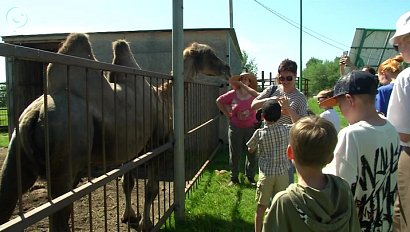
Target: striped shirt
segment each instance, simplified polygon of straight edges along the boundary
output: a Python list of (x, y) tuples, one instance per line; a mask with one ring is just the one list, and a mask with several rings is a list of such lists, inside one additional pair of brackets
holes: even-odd
[(251, 138), (247, 143), (247, 146), (251, 149), (257, 149), (259, 172), (263, 173), (266, 176), (280, 175), (284, 175), (288, 173), (289, 165), (288, 159), (286, 154), (287, 150), (289, 133), (290, 127), (293, 125), (289, 124), (280, 124), (276, 122), (272, 124), (266, 125), (262, 128), (256, 130)]
[[(272, 89), (274, 85), (270, 85), (272, 86), (269, 86), (255, 98), (258, 99), (258, 100), (274, 96), (280, 97), (282, 96), (286, 96), (289, 100), (289, 104), (291, 109), (292, 109), (301, 117), (307, 116), (307, 101), (303, 93), (296, 89), (296, 90), (291, 93), (287, 93), (283, 91), (283, 87), (282, 85), (278, 85), (275, 91), (272, 94)], [(293, 124), (289, 115), (282, 115), (280, 119), (276, 123), (283, 124)]]

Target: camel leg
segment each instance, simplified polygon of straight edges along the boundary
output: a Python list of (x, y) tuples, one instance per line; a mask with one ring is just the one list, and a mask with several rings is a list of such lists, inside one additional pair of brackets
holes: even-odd
[[(60, 167), (57, 172), (53, 172), (52, 176), (51, 185), (51, 195), (53, 199), (58, 197), (70, 191), (77, 186), (81, 178), (77, 176), (73, 179), (68, 176), (68, 170), (64, 171), (65, 169)], [(69, 225), (69, 221), (73, 208), (73, 204), (71, 203), (66, 207), (58, 211), (50, 216), (50, 232), (67, 232), (71, 231)]]
[[(8, 221), (10, 218), (17, 203), (18, 197), (17, 166), (16, 149), (14, 139), (10, 142), (9, 151), (6, 157), (4, 162), (0, 176), (0, 204), (1, 208), (0, 213), (0, 225)], [(21, 161), (21, 171), (22, 189), (22, 193), (27, 192), (31, 186), (33, 186), (38, 176), (31, 169), (28, 159), (22, 156)]]
[(137, 217), (132, 207), (131, 196), (132, 191), (135, 185), (135, 183), (134, 179), (132, 175), (132, 171), (125, 174), (124, 173), (122, 187), (123, 187), (123, 191), (125, 195), (125, 209), (124, 211), (121, 219), (123, 223), (136, 224), (137, 224), (141, 217), (140, 215)]
[(155, 199), (159, 192), (158, 168), (155, 164), (151, 163), (152, 164), (148, 164), (148, 178), (145, 189), (145, 196), (143, 216), (140, 222), (140, 225), (141, 231), (149, 231), (153, 228), (153, 224), (150, 218), (151, 214), (151, 208)]

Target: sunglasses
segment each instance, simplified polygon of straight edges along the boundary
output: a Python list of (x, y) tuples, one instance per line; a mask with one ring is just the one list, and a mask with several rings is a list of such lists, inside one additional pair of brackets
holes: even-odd
[(286, 79), (288, 81), (292, 81), (293, 79), (293, 77), (292, 76), (288, 76), (286, 77), (280, 76), (279, 79), (280, 81), (284, 81)]
[(399, 52), (399, 48), (398, 44), (394, 44), (393, 47), (393, 49), (397, 52)]

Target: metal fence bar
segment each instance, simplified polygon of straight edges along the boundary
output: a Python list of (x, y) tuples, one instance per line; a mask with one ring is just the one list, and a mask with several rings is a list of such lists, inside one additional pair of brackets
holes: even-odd
[(120, 167), (106, 173), (96, 178), (95, 178), (65, 194), (58, 197), (44, 204), (39, 207), (29, 211), (23, 215), (11, 220), (8, 222), (0, 226), (0, 231), (11, 231), (9, 232), (17, 231), (21, 231), (31, 225), (51, 214), (57, 211), (78, 199), (90, 193), (112, 181), (135, 168), (151, 159), (155, 156), (173, 147), (171, 143), (167, 143), (141, 156), (136, 158)]
[(170, 75), (150, 71), (140, 70), (133, 68), (122, 66), (112, 64), (78, 57), (50, 52), (37, 49), (4, 43), (0, 43), (0, 56), (13, 57), (17, 57), (20, 59), (38, 62), (49, 63), (51, 62), (71, 66), (80, 66), (84, 68), (97, 69), (106, 70), (142, 76), (147, 76), (160, 78), (165, 79), (171, 79)]

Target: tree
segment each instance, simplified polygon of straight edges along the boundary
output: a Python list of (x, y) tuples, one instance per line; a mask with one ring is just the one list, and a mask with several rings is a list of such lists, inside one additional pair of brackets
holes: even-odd
[(256, 76), (257, 76), (258, 70), (256, 62), (255, 63), (255, 58), (250, 59), (248, 53), (246, 53), (243, 49), (242, 51), (242, 57), (241, 61), (242, 69), (247, 72), (251, 73)]
[(337, 57), (332, 61), (327, 60), (323, 61), (316, 58), (312, 58), (306, 63), (306, 67), (303, 71), (303, 77), (309, 80), (309, 93), (313, 95), (317, 94), (320, 91), (327, 88), (332, 88), (336, 82), (340, 77), (339, 72), (339, 57)]

